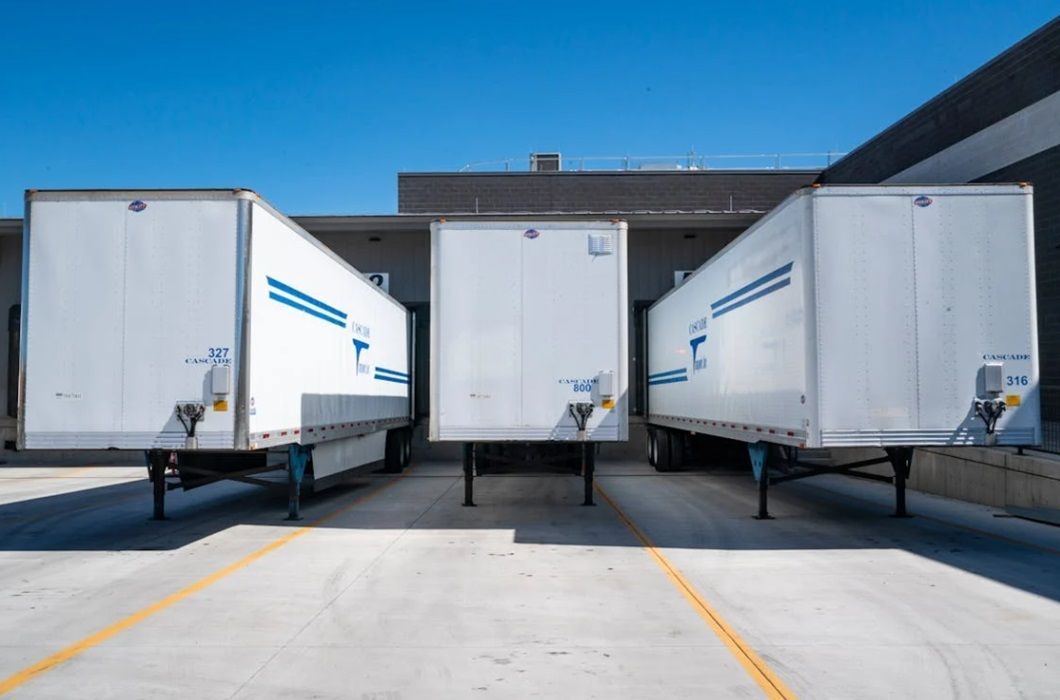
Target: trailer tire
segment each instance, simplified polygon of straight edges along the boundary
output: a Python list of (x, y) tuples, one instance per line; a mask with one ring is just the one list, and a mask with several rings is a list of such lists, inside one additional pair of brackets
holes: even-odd
[(657, 467), (658, 463), (658, 431), (654, 428), (648, 426), (646, 441), (647, 457), (650, 466)]
[(673, 471), (671, 431), (667, 429), (661, 429), (657, 431), (656, 442), (656, 460), (655, 469), (659, 472), (668, 472)]
[(669, 471), (678, 471), (683, 468), (685, 460), (685, 448), (687, 440), (687, 436), (683, 431), (669, 430), (670, 449), (670, 467)]
[(402, 436), (403, 430), (399, 429), (387, 431), (384, 454), (384, 470), (389, 473), (399, 473), (402, 469), (402, 444), (403, 440)]
[(401, 459), (401, 468), (402, 470), (408, 467), (411, 463), (411, 454), (413, 434), (413, 429), (409, 427), (402, 430), (402, 435), (401, 446), (402, 450)]

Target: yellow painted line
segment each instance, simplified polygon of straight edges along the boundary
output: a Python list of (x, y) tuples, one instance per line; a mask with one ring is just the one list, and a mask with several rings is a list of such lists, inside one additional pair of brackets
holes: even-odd
[(624, 512), (597, 481), (595, 489), (637, 539), (659, 567), (728, 649), (744, 669), (762, 689), (767, 697), (772, 699), (793, 700), (796, 696), (767, 664), (735, 631), (683, 575), (656, 547), (650, 539)]
[(6, 694), (33, 679), (76, 657), (94, 647), (240, 570), (308, 533), (317, 527), (373, 497), (404, 478), (407, 471), (372, 492), (364, 494), (335, 510), (247, 555), (235, 562), (210, 574), (182, 589), (80, 640), (0, 681), (0, 695)]

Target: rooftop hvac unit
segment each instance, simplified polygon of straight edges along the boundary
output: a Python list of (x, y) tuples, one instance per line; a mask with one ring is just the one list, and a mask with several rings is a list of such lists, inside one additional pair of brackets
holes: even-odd
[(561, 170), (561, 154), (557, 152), (553, 153), (530, 153), (530, 170), (533, 172), (557, 172)]

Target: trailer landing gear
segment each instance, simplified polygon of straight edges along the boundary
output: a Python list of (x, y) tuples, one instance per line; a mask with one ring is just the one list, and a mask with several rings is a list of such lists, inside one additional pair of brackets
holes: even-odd
[(592, 446), (587, 443), (582, 443), (581, 448), (581, 457), (582, 473), (584, 485), (584, 497), (583, 506), (595, 506), (593, 498), (593, 484), (595, 465), (594, 455), (590, 454)]
[(474, 443), (465, 443), (463, 446), (463, 462), (464, 484), (464, 499), (463, 506), (468, 507), (475, 507), (473, 500), (474, 460)]
[(288, 449), (289, 514), (286, 520), (293, 521), (301, 520), (300, 509), (300, 497), (301, 485), (307, 463), (311, 454), (312, 446), (305, 446), (297, 444), (291, 444)]
[[(906, 508), (906, 483), (910, 474), (914, 447), (884, 447), (887, 456), (834, 466), (821, 466), (798, 461), (796, 447), (786, 447), (787, 457), (784, 473), (774, 476), (769, 475), (769, 452), (771, 445), (764, 442), (748, 443), (748, 449), (753, 472), (758, 484), (758, 511), (754, 518), (762, 520), (773, 519), (768, 510), (768, 489), (770, 485), (806, 478), (822, 474), (845, 474), (895, 484), (895, 511), (891, 517), (902, 518), (912, 517)], [(894, 470), (894, 478), (877, 474), (853, 471), (860, 468), (889, 462)]]
[(545, 473), (579, 475), (583, 478), (583, 506), (594, 506), (595, 443), (587, 442), (568, 444), (550, 444), (543, 446), (531, 443), (470, 443), (463, 443), (464, 507), (476, 507), (473, 496), (474, 482), (477, 477), (490, 474)]
[(160, 450), (149, 450), (146, 454), (149, 478), (153, 488), (153, 511), (152, 520), (161, 521), (166, 520), (165, 511), (165, 495), (167, 488), (165, 473), (173, 456), (171, 452)]
[(895, 474), (894, 478), (896, 501), (896, 507), (892, 517), (899, 518), (907, 518), (912, 517), (906, 510), (906, 482), (910, 474), (913, 455), (913, 447), (892, 447), (885, 450)]
[(764, 442), (748, 443), (748, 449), (754, 476), (758, 482), (758, 512), (754, 519), (765, 520), (774, 519), (768, 512), (768, 488), (770, 478), (768, 472), (768, 460), (769, 444)]

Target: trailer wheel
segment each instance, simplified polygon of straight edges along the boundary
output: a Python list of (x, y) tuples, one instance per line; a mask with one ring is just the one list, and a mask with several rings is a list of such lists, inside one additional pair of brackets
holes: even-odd
[(404, 469), (410, 465), (411, 461), (411, 447), (413, 435), (413, 431), (411, 427), (403, 429), (401, 442), (402, 448), (401, 468)]
[(387, 473), (399, 473), (402, 469), (402, 459), (403, 455), (402, 442), (402, 430), (389, 430), (386, 435), (386, 439), (384, 457), (384, 468)]
[(648, 461), (651, 467), (656, 467), (658, 463), (658, 441), (657, 430), (651, 427), (647, 429), (646, 445)]
[(683, 468), (685, 460), (685, 449), (687, 436), (683, 431), (668, 431), (670, 443), (670, 471), (677, 471)]
[(656, 462), (655, 467), (658, 472), (669, 472), (673, 470), (671, 431), (667, 429), (661, 429), (657, 431), (656, 442)]

